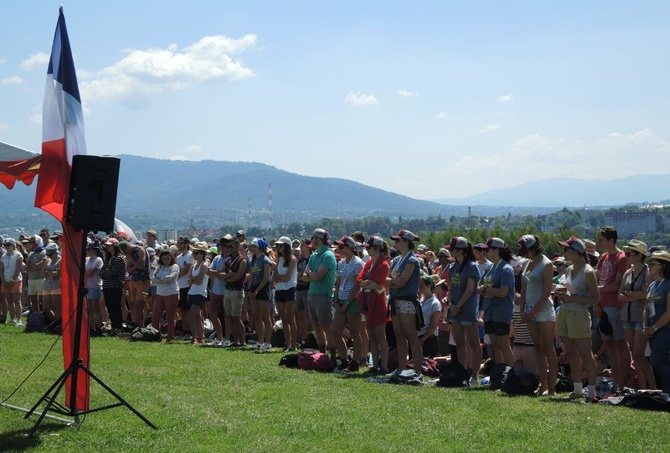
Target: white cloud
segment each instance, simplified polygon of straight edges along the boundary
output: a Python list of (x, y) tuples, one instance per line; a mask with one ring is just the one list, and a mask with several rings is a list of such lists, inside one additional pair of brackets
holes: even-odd
[(357, 106), (372, 105), (376, 104), (379, 102), (375, 96), (362, 93), (358, 91), (356, 92), (350, 92), (346, 95), (345, 100), (348, 104)]
[(405, 89), (402, 89), (398, 91), (398, 94), (403, 97), (413, 97), (418, 95), (418, 93), (417, 92), (413, 92)]
[(20, 65), (23, 70), (29, 71), (37, 68), (41, 68), (46, 69), (47, 66), (50, 59), (50, 55), (45, 53), (36, 53), (20, 63)]
[(169, 157), (168, 156), (168, 160), (181, 161), (189, 161), (194, 160), (182, 155), (174, 155)]
[(449, 118), (449, 113), (445, 111), (442, 111), (438, 113), (437, 112), (436, 117), (438, 119), (445, 119)]
[(512, 93), (508, 93), (510, 94), (503, 95), (498, 98), (498, 102), (501, 103), (506, 103), (511, 101), (515, 98), (514, 97)]
[(7, 62), (7, 60), (1, 59), (0, 60), (0, 64), (3, 64)]
[(479, 133), (484, 133), (482, 134), (491, 133), (499, 129), (499, 125), (495, 124), (491, 124), (487, 125), (479, 131)]
[(182, 150), (183, 153), (190, 154), (195, 154), (202, 153), (202, 149), (201, 146), (197, 145), (191, 145)]
[(21, 77), (17, 76), (11, 76), (11, 77), (0, 79), (0, 84), (6, 85), (9, 84), (18, 84), (25, 83), (25, 82)]
[(197, 83), (221, 80), (238, 80), (253, 77), (255, 73), (240, 60), (233, 57), (243, 52), (257, 47), (257, 35), (250, 34), (238, 39), (234, 39), (221, 35), (205, 37), (181, 50), (174, 44), (164, 49), (128, 50), (125, 58), (94, 75), (84, 71), (80, 85), (83, 96), (88, 100), (109, 98), (126, 99), (138, 96), (145, 96), (189, 88)]
[(0, 132), (3, 132), (9, 129), (10, 127), (10, 125), (5, 123), (0, 123)]
[[(616, 132), (599, 139), (588, 141), (569, 140), (533, 134), (520, 139), (508, 146), (492, 150), (489, 154), (475, 157), (469, 155), (444, 169), (444, 177), (456, 184), (470, 184), (472, 172), (475, 169), (485, 175), (489, 171), (502, 176), (508, 184), (505, 186), (512, 186), (533, 180), (540, 180), (555, 177), (562, 177), (584, 179), (614, 179), (639, 174), (665, 174), (670, 166), (670, 141), (649, 129), (645, 129), (628, 135)], [(477, 193), (501, 186), (499, 181), (494, 179), (489, 184), (484, 181), (477, 188)]]

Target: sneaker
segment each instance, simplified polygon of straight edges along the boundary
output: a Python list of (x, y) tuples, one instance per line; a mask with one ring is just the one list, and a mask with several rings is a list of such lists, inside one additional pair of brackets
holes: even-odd
[(262, 351), (268, 350), (272, 347), (271, 344), (267, 343), (263, 343), (260, 347), (260, 350), (264, 350)]
[(473, 377), (472, 376), (469, 380), (469, 384), (470, 386), (474, 386), (478, 385), (478, 384), (477, 380)]
[(571, 400), (576, 400), (581, 399), (584, 397), (583, 393), (571, 392), (568, 397)]
[(24, 325), (21, 320), (18, 320), (14, 322), (14, 325), (17, 327), (23, 327)]
[(219, 346), (221, 342), (221, 341), (215, 338), (209, 344), (209, 346)]
[(220, 347), (227, 347), (231, 346), (231, 342), (229, 340), (225, 339), (221, 341), (220, 341), (218, 345)]

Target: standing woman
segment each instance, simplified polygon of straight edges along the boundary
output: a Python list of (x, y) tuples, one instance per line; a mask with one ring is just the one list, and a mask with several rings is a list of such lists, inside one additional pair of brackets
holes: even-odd
[(418, 331), (423, 324), (423, 318), (420, 304), (417, 297), (419, 288), (420, 270), (420, 264), (413, 252), (415, 243), (420, 238), (409, 230), (401, 229), (397, 234), (391, 237), (399, 254), (390, 264), (390, 276), (386, 279), (390, 290), (390, 304), (393, 327), (397, 342), (398, 372), (406, 368), (408, 357), (408, 350), (412, 353), (414, 368), (417, 373), (421, 375), (422, 351), (418, 335)]
[(202, 311), (207, 300), (207, 290), (209, 278), (207, 274), (209, 264), (206, 259), (208, 251), (208, 247), (206, 242), (197, 242), (192, 248), (194, 261), (188, 281), (189, 288), (188, 293), (188, 304), (190, 307), (188, 315), (188, 324), (192, 334), (191, 344), (204, 344), (204, 320)]
[(16, 327), (22, 327), (22, 306), (21, 302), (22, 288), (22, 282), (23, 280), (21, 272), (23, 264), (23, 255), (17, 249), (17, 244), (15, 239), (11, 238), (6, 238), (3, 244), (5, 251), (1, 258), (0, 265), (2, 284), (2, 292), (7, 299), (9, 316)]
[(489, 336), (494, 351), (496, 364), (504, 363), (511, 366), (515, 363), (510, 342), (510, 329), (513, 315), (515, 294), (515, 278), (513, 269), (510, 263), (512, 259), (512, 254), (509, 248), (502, 239), (493, 237), (488, 239), (485, 245), (485, 251), (487, 259), (491, 260), (493, 264), (485, 273), (482, 284), (478, 289), (479, 293), (484, 299), (484, 315), (485, 331)]
[[(359, 371), (359, 362), (362, 358), (362, 346), (360, 333), (361, 323), (361, 313), (359, 304), (356, 298), (359, 292), (357, 278), (364, 266), (362, 259), (356, 255), (357, 244), (351, 236), (344, 236), (335, 242), (342, 257), (337, 264), (337, 271), (335, 285), (335, 295), (333, 303), (335, 310), (333, 321), (333, 344), (330, 351), (337, 349), (341, 362), (341, 369), (348, 367), (348, 371)], [(351, 364), (347, 363), (347, 347), (343, 336), (344, 326), (348, 326), (353, 345), (353, 357)]]
[(662, 383), (662, 391), (670, 394), (670, 365), (669, 361), (670, 347), (670, 253), (663, 250), (653, 252), (649, 260), (650, 273), (655, 280), (649, 285), (644, 315), (644, 334), (648, 337), (651, 348), (651, 354), (650, 363), (653, 370), (660, 376)]
[(103, 292), (104, 298), (111, 324), (110, 336), (118, 336), (118, 329), (122, 329), (123, 317), (121, 307), (126, 274), (125, 255), (118, 246), (119, 242), (116, 238), (108, 238), (105, 244), (105, 260), (102, 268), (100, 274), (103, 280)]
[(557, 288), (557, 296), (562, 302), (557, 318), (556, 327), (557, 334), (563, 338), (567, 346), (574, 391), (568, 396), (572, 400), (583, 398), (582, 387), (582, 377), (585, 372), (588, 383), (586, 401), (591, 402), (595, 396), (596, 366), (592, 351), (591, 332), (591, 317), (588, 309), (589, 305), (597, 306), (600, 302), (600, 295), (595, 270), (589, 265), (584, 242), (580, 238), (572, 237), (566, 241), (559, 242), (560, 246), (564, 247), (564, 257), (573, 264), (566, 270), (564, 288)]
[(470, 382), (476, 382), (477, 374), (481, 364), (483, 353), (480, 342), (478, 322), (479, 318), (478, 295), (476, 291), (477, 284), (480, 279), (480, 273), (476, 261), (472, 245), (465, 237), (453, 237), (448, 247), (456, 261), (449, 271), (450, 287), (448, 298), (449, 302), (449, 320), (452, 327), (452, 334), (456, 345), (458, 361), (471, 373)]
[(43, 268), (44, 282), (42, 296), (43, 309), (51, 321), (54, 326), (61, 318), (61, 259), (58, 253), (58, 247), (54, 242), (45, 247), (47, 261)]
[(102, 329), (103, 323), (106, 319), (107, 311), (103, 301), (101, 304), (102, 284), (102, 280), (100, 273), (104, 263), (102, 250), (97, 242), (87, 244), (85, 266), (88, 308), (89, 318), (89, 327), (92, 335), (98, 336), (102, 335)]
[(275, 300), (278, 314), (281, 320), (285, 336), (286, 352), (292, 352), (296, 350), (297, 336), (297, 329), (295, 313), (296, 305), (296, 291), (298, 270), (297, 269), (297, 259), (293, 253), (292, 246), (292, 241), (287, 236), (281, 236), (277, 242), (277, 247), (278, 261), (275, 266), (273, 274), (276, 285), (275, 290)]
[(357, 277), (359, 284), (360, 291), (357, 297), (360, 311), (365, 314), (372, 358), (372, 372), (388, 373), (388, 366), (389, 348), (386, 336), (386, 325), (389, 320), (386, 293), (388, 287), (386, 279), (390, 268), (388, 259), (389, 251), (388, 244), (380, 237), (371, 235), (363, 245), (368, 253), (369, 259)]
[(537, 236), (528, 234), (521, 237), (517, 243), (519, 247), (518, 255), (529, 258), (522, 272), (522, 286), (520, 296), (520, 309), (522, 317), (526, 322), (536, 350), (540, 383), (540, 394), (555, 395), (555, 384), (558, 373), (558, 362), (555, 349), (554, 340), (556, 332), (556, 315), (551, 297), (553, 282), (553, 262), (543, 254), (544, 249)]
[(296, 337), (298, 342), (302, 342), (306, 337), (309, 327), (306, 304), (307, 302), (307, 295), (309, 288), (309, 282), (303, 280), (303, 276), (307, 267), (311, 253), (310, 244), (310, 239), (304, 239), (300, 241), (300, 246), (297, 261), (297, 274), (296, 297), (297, 302), (296, 307), (296, 320), (297, 332)]
[(160, 330), (160, 319), (164, 312), (166, 313), (167, 327), (167, 342), (171, 342), (174, 338), (175, 322), (177, 307), (179, 299), (179, 287), (178, 282), (179, 268), (173, 256), (168, 249), (163, 249), (159, 255), (159, 262), (153, 274), (153, 280), (156, 285), (156, 293), (153, 298), (152, 315), (152, 325), (156, 330)]
[(267, 255), (268, 244), (261, 238), (254, 238), (249, 246), (252, 256), (250, 267), (251, 282), (250, 291), (249, 290), (255, 329), (258, 337), (257, 349), (266, 350), (271, 348), (272, 324), (269, 324), (270, 314), (270, 276), (272, 269), (272, 263), (270, 259)]
[(625, 303), (621, 310), (624, 330), (629, 347), (633, 357), (637, 374), (639, 389), (656, 389), (655, 379), (650, 365), (645, 355), (645, 351), (647, 344), (647, 338), (642, 332), (644, 311), (648, 285), (652, 282), (648, 266), (643, 262), (646, 258), (648, 249), (646, 243), (632, 238), (623, 249), (630, 267), (623, 275), (618, 296), (619, 302)]

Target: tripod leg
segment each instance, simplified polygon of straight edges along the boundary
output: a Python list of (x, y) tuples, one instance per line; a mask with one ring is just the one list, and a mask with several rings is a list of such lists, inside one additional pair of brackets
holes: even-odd
[(118, 394), (101, 380), (87, 368), (83, 365), (79, 366), (92, 378), (99, 384), (108, 392), (116, 398), (121, 404), (125, 406), (148, 425), (154, 429), (158, 429), (155, 425), (146, 418), (138, 411), (131, 405), (127, 402)]
[[(33, 436), (53, 404), (55, 403), (55, 399), (62, 389), (66, 381), (67, 376), (71, 371), (70, 367), (62, 376), (60, 382), (57, 381), (58, 386), (52, 396), (47, 398), (46, 395), (42, 397), (43, 400), (46, 399), (48, 400), (47, 404), (33, 427), (29, 433), (29, 437)], [(26, 415), (26, 419), (35, 409), (36, 408), (32, 408), (30, 412)]]
[(59, 389), (53, 395), (52, 400), (57, 395), (68, 377), (72, 371), (72, 366), (71, 366), (61, 374), (61, 375), (43, 395), (37, 402), (28, 412), (24, 417), (26, 419), (30, 417), (34, 411), (38, 408), (40, 404), (48, 398), (50, 393), (59, 385)]

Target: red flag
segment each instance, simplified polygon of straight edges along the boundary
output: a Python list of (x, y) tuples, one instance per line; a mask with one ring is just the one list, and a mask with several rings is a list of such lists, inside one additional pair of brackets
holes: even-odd
[[(41, 162), (36, 192), (35, 205), (53, 216), (60, 221), (63, 228), (62, 253), (62, 299), (63, 349), (64, 365), (67, 370), (73, 359), (81, 358), (86, 367), (90, 366), (89, 356), (90, 348), (86, 301), (82, 305), (83, 318), (80, 331), (81, 339), (79, 351), (74, 351), (74, 341), (76, 325), (77, 289), (79, 285), (83, 232), (77, 231), (66, 222), (67, 203), (73, 154), (86, 154), (83, 114), (75, 70), (62, 7), (61, 6), (53, 43), (51, 56), (48, 68), (43, 106), (43, 138)], [(76, 407), (71, 406), (71, 380), (66, 381), (66, 405), (75, 410), (87, 410), (89, 406), (89, 376), (81, 370), (77, 374)]]

